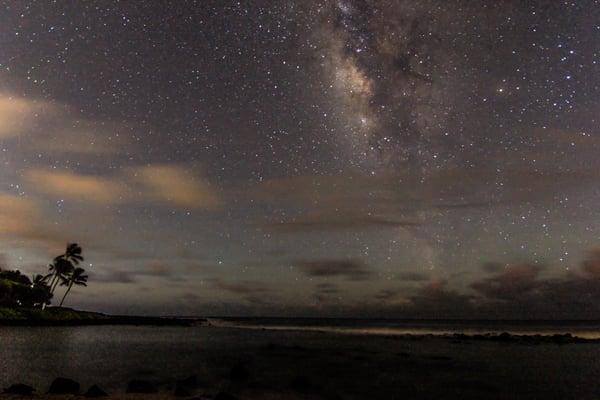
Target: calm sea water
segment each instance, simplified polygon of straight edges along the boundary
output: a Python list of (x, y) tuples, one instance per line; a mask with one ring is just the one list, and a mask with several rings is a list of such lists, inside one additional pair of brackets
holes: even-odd
[[(232, 366), (240, 360), (251, 360), (262, 382), (287, 382), (293, 374), (315, 372), (315, 380), (321, 375), (328, 377), (323, 384), (354, 392), (392, 389), (407, 384), (403, 379), (412, 376), (443, 388), (473, 377), (491, 382), (503, 390), (522, 390), (535, 392), (538, 398), (593, 398), (600, 393), (600, 385), (595, 382), (600, 374), (600, 345), (596, 343), (558, 345), (546, 344), (532, 346), (520, 344), (486, 342), (454, 343), (450, 340), (430, 339), (417, 341), (380, 335), (384, 333), (497, 332), (501, 331), (546, 333), (567, 332), (588, 337), (598, 337), (599, 326), (595, 323), (527, 324), (470, 323), (462, 322), (369, 321), (343, 320), (330, 321), (266, 319), (211, 319), (212, 326), (179, 327), (92, 326), (86, 327), (0, 327), (0, 388), (18, 382), (29, 383), (43, 392), (55, 376), (65, 376), (78, 380), (84, 388), (96, 382), (110, 392), (122, 392), (130, 378), (152, 379), (167, 388), (176, 380), (196, 373), (212, 387), (223, 387)], [(325, 375), (319, 371), (328, 369), (332, 370)], [(505, 398), (515, 398), (510, 391)], [(287, 372), (291, 367), (299, 370)]]

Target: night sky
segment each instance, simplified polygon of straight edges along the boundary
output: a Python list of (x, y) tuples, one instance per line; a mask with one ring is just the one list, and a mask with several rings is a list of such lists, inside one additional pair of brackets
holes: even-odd
[(111, 312), (155, 314), (479, 318), (600, 318), (600, 68), (600, 2), (595, 0), (559, 1), (382, 0), (294, 1), (11, 1), (0, 1), (0, 250), (3, 266), (37, 273), (72, 240), (82, 244), (90, 277), (89, 288), (74, 290), (69, 302), (79, 308)]

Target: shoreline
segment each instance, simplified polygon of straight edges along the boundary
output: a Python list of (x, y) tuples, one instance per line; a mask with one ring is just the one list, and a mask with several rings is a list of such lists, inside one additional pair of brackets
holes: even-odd
[(188, 327), (202, 324), (206, 321), (201, 319), (195, 320), (189, 320), (165, 317), (124, 316), (108, 316), (102, 319), (78, 320), (0, 320), (0, 327), (5, 326), (39, 327), (84, 326), (93, 326), (108, 325), (123, 326), (127, 325), (142, 326), (175, 326)]
[(242, 326), (238, 325), (224, 326), (205, 325), (212, 328), (223, 329), (252, 330), (278, 332), (300, 332), (321, 334), (374, 337), (395, 340), (410, 340), (415, 341), (427, 339), (442, 339), (457, 342), (479, 341), (533, 344), (563, 344), (586, 343), (600, 343), (600, 338), (587, 338), (574, 335), (570, 333), (542, 334), (519, 334), (506, 332), (494, 333), (490, 332), (473, 334), (440, 332), (441, 333), (425, 333), (421, 334), (417, 333), (365, 333), (358, 331), (319, 328), (277, 327), (253, 326)]
[(32, 327), (47, 326), (79, 326), (102, 325), (128, 325), (151, 326), (191, 326), (206, 323), (206, 319), (198, 318), (194, 319), (188, 318), (145, 316), (111, 315), (95, 312), (81, 311), (68, 308), (50, 307), (43, 310), (39, 309), (19, 308), (0, 308), (0, 326), (28, 326)]
[(546, 344), (575, 344), (600, 343), (600, 338), (588, 338), (566, 333), (544, 334), (524, 334), (504, 332), (462, 333), (441, 332), (437, 333), (394, 333), (386, 332), (378, 333), (338, 329), (330, 329), (319, 327), (254, 326), (234, 325), (212, 325), (208, 319), (200, 318), (187, 318), (111, 315), (99, 314), (97, 318), (61, 320), (56, 319), (0, 320), (0, 327), (66, 327), (89, 326), (113, 326), (202, 327), (213, 329), (224, 329), (281, 332), (311, 333), (329, 335), (377, 337), (392, 340), (418, 341), (428, 339), (437, 339), (454, 342), (484, 342), (511, 343), (531, 345)]

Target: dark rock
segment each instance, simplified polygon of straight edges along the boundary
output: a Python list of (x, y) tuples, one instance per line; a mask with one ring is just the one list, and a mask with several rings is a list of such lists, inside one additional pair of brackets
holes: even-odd
[(192, 375), (184, 379), (180, 380), (177, 381), (177, 385), (185, 387), (190, 388), (196, 387), (198, 384), (198, 379), (197, 375)]
[(313, 389), (313, 385), (307, 376), (296, 376), (292, 381), (290, 385), (291, 388), (295, 391), (302, 393), (306, 393), (312, 390)]
[(190, 397), (191, 395), (190, 391), (186, 388), (181, 386), (177, 386), (174, 392), (174, 396), (179, 397)]
[(230, 376), (231, 380), (236, 382), (240, 382), (248, 380), (250, 376), (250, 374), (246, 366), (242, 363), (238, 363), (231, 369)]
[(278, 349), (278, 345), (277, 345), (274, 343), (268, 343), (266, 347), (267, 350), (272, 351)]
[(6, 394), (14, 394), (24, 396), (28, 396), (32, 395), (35, 390), (34, 388), (28, 385), (24, 384), (14, 384), (7, 388), (5, 388), (3, 392)]
[(80, 388), (80, 384), (77, 382), (68, 378), (58, 377), (52, 382), (48, 391), (49, 394), (75, 394), (73, 395), (79, 394)]
[(133, 379), (128, 384), (126, 391), (128, 393), (154, 393), (158, 392), (157, 386), (153, 383), (145, 380)]
[(441, 355), (432, 355), (434, 356), (430, 356), (426, 357), (427, 359), (435, 361), (452, 361), (453, 359), (452, 357)]
[(470, 390), (475, 392), (479, 392), (494, 393), (498, 391), (497, 387), (489, 383), (480, 381), (472, 380), (457, 382), (457, 386), (462, 390)]
[(220, 392), (215, 396), (214, 400), (238, 400), (237, 397), (234, 396), (226, 392)]
[(559, 344), (568, 343), (572, 341), (573, 340), (573, 336), (569, 333), (565, 334), (556, 334), (552, 335), (551, 340), (553, 342)]
[(98, 386), (96, 385), (92, 385), (84, 395), (85, 397), (92, 398), (105, 397), (109, 395), (102, 389)]

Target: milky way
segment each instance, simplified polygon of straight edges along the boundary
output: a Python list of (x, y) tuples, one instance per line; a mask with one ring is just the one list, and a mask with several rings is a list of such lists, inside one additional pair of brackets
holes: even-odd
[[(501, 1), (338, 0), (229, 2), (215, 1), (53, 3), (6, 0), (0, 9), (0, 246), (4, 265), (34, 273), (70, 241), (80, 241), (90, 261), (90, 288), (72, 296), (81, 306), (105, 311), (201, 314), (445, 316), (577, 313), (600, 318), (600, 289), (596, 284), (600, 218), (597, 212), (600, 93), (600, 4), (596, 1)], [(577, 301), (576, 292), (588, 293), (586, 304)], [(552, 295), (560, 297), (562, 305), (558, 310)]]

